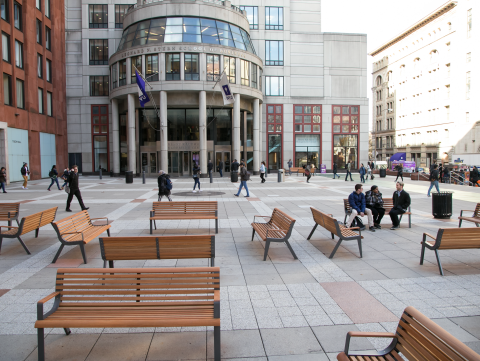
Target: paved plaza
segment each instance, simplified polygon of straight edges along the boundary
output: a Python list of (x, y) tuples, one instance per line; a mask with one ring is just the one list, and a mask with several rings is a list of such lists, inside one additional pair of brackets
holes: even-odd
[[(405, 189), (412, 197), (412, 228), (408, 228), (408, 219), (404, 216), (400, 230), (391, 231), (388, 214), (383, 221), (381, 230), (363, 232), (363, 258), (359, 258), (357, 241), (343, 242), (332, 260), (327, 258), (337, 242), (319, 226), (309, 242), (307, 238), (314, 225), (310, 206), (344, 220), (343, 201), (352, 191), (359, 178), (354, 174), (355, 181), (333, 180), (330, 176), (314, 176), (308, 185), (302, 175), (287, 177), (285, 183), (277, 183), (276, 174), (271, 174), (263, 185), (255, 175), (249, 183), (250, 198), (233, 196), (239, 184), (230, 182), (229, 178), (215, 178), (212, 184), (202, 178), (202, 193), (192, 193), (193, 178), (173, 179), (173, 201), (218, 200), (219, 231), (216, 235), (214, 220), (157, 221), (156, 235), (215, 234), (216, 250), (215, 265), (221, 268), (221, 329), (222, 359), (249, 360), (333, 360), (344, 347), (346, 333), (352, 330), (394, 332), (400, 316), (406, 306), (412, 305), (480, 354), (480, 250), (457, 250), (439, 251), (446, 277), (440, 277), (433, 250), (427, 250), (424, 265), (419, 264), (422, 235), (425, 231), (435, 236), (439, 228), (459, 227), (457, 218), (462, 209), (473, 210), (480, 199), (480, 189), (440, 184), (441, 191), (454, 191), (453, 215), (451, 220), (435, 220), (431, 214), (431, 199), (426, 196), (429, 183), (406, 180)], [(22, 237), (32, 254), (27, 255), (17, 239), (4, 239), (0, 256), (0, 361), (36, 360), (36, 302), (54, 291), (55, 275), (58, 267), (103, 267), (98, 239), (86, 245), (88, 264), (84, 265), (79, 247), (66, 247), (55, 265), (51, 262), (60, 244), (51, 225), (41, 227), (37, 240), (32, 232)], [(196, 327), (192, 328), (99, 329), (73, 329), (69, 337), (61, 329), (46, 329), (46, 360), (123, 360), (213, 360), (213, 328)], [(112, 223), (111, 235), (134, 236), (149, 234), (149, 209), (157, 198), (156, 179), (149, 178), (144, 185), (138, 177), (132, 185), (119, 178), (80, 177), (80, 188), (91, 218), (107, 216)], [(0, 198), (0, 202), (21, 201), (20, 217), (58, 205), (57, 220), (70, 216), (65, 210), (66, 193), (53, 187), (51, 192), (46, 191), (51, 180), (30, 181), (28, 190), (21, 190), (21, 183), (12, 183)], [(275, 207), (297, 219), (290, 242), (299, 259), (295, 261), (285, 244), (271, 244), (268, 259), (263, 262), (264, 244), (258, 237), (251, 241), (253, 215), (270, 215)], [(116, 267), (167, 267), (208, 266), (208, 260), (178, 260), (118, 261)], [(366, 192), (372, 184), (378, 185), (385, 199), (391, 196), (395, 188), (394, 177), (378, 178), (363, 185)], [(389, 342), (381, 339), (357, 339), (352, 344), (354, 350), (383, 349)], [(75, 198), (72, 203), (73, 212), (81, 211)], [(463, 227), (476, 226), (465, 221)]]

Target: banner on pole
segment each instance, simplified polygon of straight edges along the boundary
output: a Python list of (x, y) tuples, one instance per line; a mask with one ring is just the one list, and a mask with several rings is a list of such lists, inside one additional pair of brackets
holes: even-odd
[(234, 102), (234, 98), (229, 85), (228, 79), (225, 73), (224, 72), (219, 82), (219, 86), (220, 85), (224, 103), (224, 105), (229, 104), (233, 104)]
[(150, 101), (150, 100), (145, 90), (145, 82), (143, 78), (138, 74), (137, 70), (135, 70), (136, 75), (136, 79), (137, 83), (139, 100), (141, 107), (145, 107), (143, 106)]

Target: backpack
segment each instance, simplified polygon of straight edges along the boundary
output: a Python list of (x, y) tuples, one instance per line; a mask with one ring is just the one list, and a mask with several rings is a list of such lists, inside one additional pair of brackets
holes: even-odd
[(166, 187), (168, 190), (172, 190), (173, 186), (173, 185), (172, 181), (168, 178), (166, 178)]
[(54, 175), (54, 173), (52, 169), (49, 173), (49, 177), (53, 177)]
[(352, 222), (350, 226), (351, 227), (356, 227), (363, 228), (364, 226), (363, 222), (360, 217), (356, 216)]
[(246, 177), (247, 182), (248, 181), (252, 180), (250, 179), (251, 173), (247, 171), (246, 174), (245, 179)]

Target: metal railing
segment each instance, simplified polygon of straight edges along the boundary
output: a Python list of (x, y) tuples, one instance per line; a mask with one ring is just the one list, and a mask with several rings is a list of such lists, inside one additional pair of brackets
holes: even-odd
[(465, 178), (462, 174), (462, 173), (454, 171), (452, 171), (450, 172), (450, 176), (449, 178), (450, 184), (456, 184), (461, 185), (468, 186), (472, 185), (473, 187), (473, 182), (470, 181)]

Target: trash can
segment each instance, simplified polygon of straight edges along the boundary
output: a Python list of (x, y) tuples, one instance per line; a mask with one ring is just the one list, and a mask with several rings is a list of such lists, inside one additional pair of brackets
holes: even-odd
[(452, 214), (452, 192), (440, 192), (438, 193), (432, 193), (432, 215), (436, 218), (451, 218)]
[(127, 185), (129, 183), (133, 183), (133, 171), (126, 171), (125, 173), (126, 181)]
[(284, 182), (285, 180), (285, 173), (284, 169), (279, 169), (278, 172), (278, 182)]
[(113, 177), (113, 171), (110, 171), (110, 177)]
[(238, 182), (238, 173), (239, 172), (233, 171), (229, 174), (231, 174), (231, 182)]
[(380, 168), (379, 171), (379, 176), (382, 178), (386, 177), (386, 169), (384, 168)]

